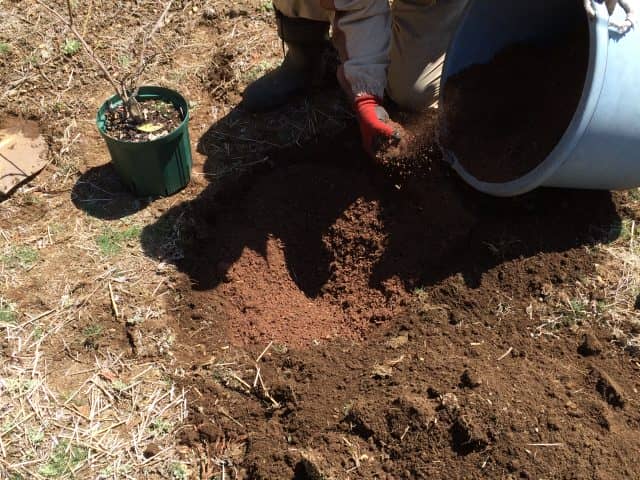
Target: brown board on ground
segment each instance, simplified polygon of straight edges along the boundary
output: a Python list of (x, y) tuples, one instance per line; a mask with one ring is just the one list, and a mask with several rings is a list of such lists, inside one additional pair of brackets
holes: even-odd
[(40, 134), (38, 126), (36, 122), (10, 118), (0, 123), (0, 195), (7, 195), (18, 185), (40, 171), (46, 164), (46, 155), (47, 145), (44, 139)]

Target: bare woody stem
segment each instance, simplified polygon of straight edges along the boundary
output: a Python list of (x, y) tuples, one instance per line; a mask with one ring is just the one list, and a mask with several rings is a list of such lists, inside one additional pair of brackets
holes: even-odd
[[(147, 60), (145, 56), (148, 44), (157, 31), (161, 28), (172, 5), (173, 0), (169, 0), (160, 16), (148, 34), (143, 37), (138, 63), (138, 68), (133, 78), (133, 83), (137, 85), (139, 79), (144, 72), (147, 66)], [(132, 96), (134, 97), (138, 94), (139, 87), (136, 87)]]

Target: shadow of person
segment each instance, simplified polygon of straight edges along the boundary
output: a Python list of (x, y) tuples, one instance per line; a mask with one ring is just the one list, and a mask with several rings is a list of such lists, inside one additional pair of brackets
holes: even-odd
[(150, 203), (150, 199), (139, 198), (132, 194), (120, 180), (112, 164), (108, 164), (90, 168), (78, 178), (71, 192), (71, 199), (75, 206), (89, 215), (104, 220), (115, 220), (131, 215), (143, 209)]
[[(367, 286), (389, 297), (389, 279), (397, 279), (406, 291), (432, 285), (453, 274), (461, 274), (469, 287), (477, 287), (484, 272), (507, 261), (546, 252), (564, 252), (574, 248), (609, 241), (620, 228), (620, 220), (610, 192), (544, 189), (513, 199), (491, 198), (469, 188), (438, 159), (427, 162), (426, 168), (400, 185), (391, 180), (384, 169), (374, 165), (360, 149), (358, 128), (352, 122), (340, 132), (284, 148), (274, 145), (269, 135), (229, 133), (228, 126), (251, 121), (250, 117), (236, 110), (209, 129), (199, 141), (198, 150), (208, 156), (203, 171), (213, 180), (199, 197), (170, 209), (154, 224), (143, 229), (142, 244), (147, 255), (175, 263), (191, 280), (195, 290), (210, 290), (224, 282), (250, 280), (235, 277), (234, 265), (250, 250), (256, 257), (246, 257), (241, 275), (268, 277), (281, 261), (295, 284), (310, 300), (326, 294), (328, 282), (342, 292), (349, 292), (349, 282), (358, 277), (367, 277)], [(231, 149), (246, 145), (243, 160), (252, 167), (234, 167)], [(279, 288), (280, 278), (274, 277), (272, 288)], [(282, 251), (282, 261), (272, 252)], [(175, 253), (178, 242), (181, 252)]]

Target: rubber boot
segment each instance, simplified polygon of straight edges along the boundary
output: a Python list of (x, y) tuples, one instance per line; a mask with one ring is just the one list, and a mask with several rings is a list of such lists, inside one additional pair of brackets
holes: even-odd
[(276, 11), (276, 18), (278, 22), (278, 32), (280, 37), (287, 46), (287, 52), (281, 65), (277, 68), (247, 86), (243, 94), (242, 108), (250, 112), (260, 112), (275, 109), (287, 103), (292, 97), (310, 90), (314, 84), (314, 80), (324, 78), (324, 52), (330, 46), (329, 39), (329, 23), (299, 18), (292, 18), (284, 16), (281, 12)]

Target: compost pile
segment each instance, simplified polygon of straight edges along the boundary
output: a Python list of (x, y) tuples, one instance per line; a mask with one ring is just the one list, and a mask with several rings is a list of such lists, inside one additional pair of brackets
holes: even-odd
[(138, 122), (126, 114), (125, 108), (121, 105), (109, 110), (105, 113), (105, 130), (108, 135), (119, 140), (133, 142), (143, 142), (155, 140), (171, 133), (182, 123), (184, 116), (172, 103), (158, 100), (146, 100), (139, 103), (144, 118), (142, 122)]
[(522, 44), (511, 46), (501, 52), (488, 64), (474, 65), (451, 78), (444, 88), (444, 126), (442, 130), (442, 144), (454, 153), (467, 171), (480, 180), (491, 182), (505, 182), (519, 178), (533, 169), (543, 161), (556, 145), (566, 130), (575, 112), (582, 93), (588, 61), (588, 35), (585, 24), (552, 43), (538, 46)]

